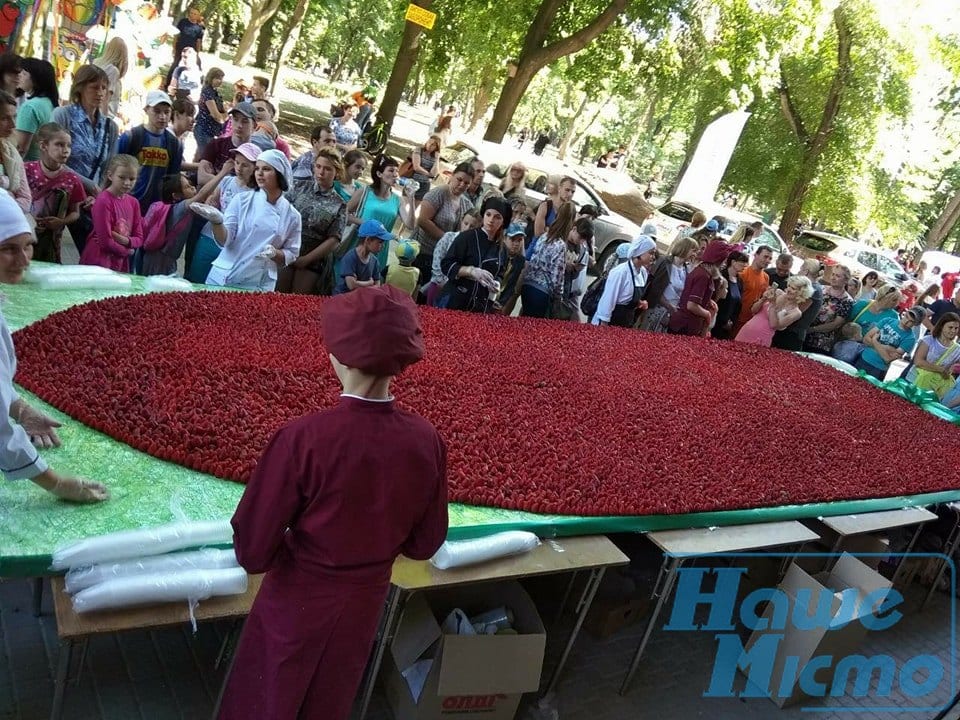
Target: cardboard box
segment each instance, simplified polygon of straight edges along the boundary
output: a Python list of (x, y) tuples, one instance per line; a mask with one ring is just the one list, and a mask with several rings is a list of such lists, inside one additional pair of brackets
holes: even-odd
[(591, 634), (600, 639), (604, 639), (627, 627), (634, 625), (647, 616), (652, 603), (648, 594), (641, 595), (636, 594), (631, 597), (625, 598), (594, 601), (584, 623)]
[[(832, 656), (832, 663), (819, 669), (814, 678), (829, 685), (837, 662), (854, 653), (864, 640), (868, 631), (861, 622), (862, 618), (873, 614), (892, 585), (890, 581), (851, 555), (844, 553), (830, 572), (810, 575), (793, 562), (778, 588), (784, 593), (789, 609), (786, 627), (770, 627), (776, 608), (773, 602), (767, 605), (763, 617), (769, 629), (754, 631), (745, 646), (739, 665), (742, 672), (757, 678), (757, 668), (751, 672), (747, 665), (749, 653), (764, 636), (771, 634), (782, 635), (778, 644), (768, 687), (761, 688), (780, 708), (794, 703), (803, 696), (795, 677), (784, 679), (789, 659), (796, 658), (797, 677), (811, 659)], [(831, 596), (828, 622), (806, 629), (798, 629), (792, 621), (795, 612), (802, 616), (813, 617), (818, 601), (824, 592)], [(847, 610), (853, 610), (844, 618), (840, 613), (843, 593), (850, 590)], [(798, 606), (798, 596), (802, 590), (810, 591), (805, 600), (811, 607)], [(870, 603), (864, 602), (868, 595), (872, 598)]]
[[(461, 720), (465, 719), (510, 720), (516, 713), (522, 694), (539, 689), (546, 639), (544, 626), (531, 599), (517, 582), (506, 582), (411, 596), (406, 606), (391, 646), (385, 655), (382, 677), (388, 702), (395, 720)], [(460, 608), (470, 616), (505, 605), (513, 611), (516, 634), (488, 635), (442, 635), (439, 624), (454, 608)], [(417, 698), (403, 674), (419, 673), (422, 688)]]

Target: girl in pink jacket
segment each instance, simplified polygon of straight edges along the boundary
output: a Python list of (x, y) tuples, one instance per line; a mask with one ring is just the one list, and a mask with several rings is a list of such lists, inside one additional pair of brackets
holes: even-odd
[(130, 193), (135, 184), (139, 170), (138, 162), (132, 155), (118, 154), (111, 159), (107, 169), (107, 187), (97, 195), (92, 208), (93, 229), (80, 257), (80, 264), (96, 265), (123, 272), (129, 272), (132, 253), (143, 244), (144, 233), (139, 203)]

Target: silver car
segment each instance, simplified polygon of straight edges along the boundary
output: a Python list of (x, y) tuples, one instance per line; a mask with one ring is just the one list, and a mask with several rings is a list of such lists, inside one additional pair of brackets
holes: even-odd
[[(598, 193), (584, 180), (568, 167), (564, 167), (561, 172), (553, 168), (539, 169), (524, 159), (524, 163), (527, 167), (525, 202), (534, 211), (546, 197), (545, 191), (548, 174), (560, 174), (572, 177), (576, 182), (573, 200), (578, 208), (588, 204), (596, 207), (600, 214), (594, 222), (594, 245), (597, 261), (594, 272), (606, 269), (614, 263), (616, 249), (620, 244), (633, 241), (640, 233), (640, 228), (633, 222), (609, 209)], [(497, 188), (510, 165), (493, 162), (486, 166), (485, 184)]]

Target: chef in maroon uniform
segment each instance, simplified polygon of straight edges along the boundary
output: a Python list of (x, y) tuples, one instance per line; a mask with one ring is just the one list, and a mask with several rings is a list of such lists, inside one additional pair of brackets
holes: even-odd
[(232, 519), (235, 551), (240, 564), (251, 573), (267, 572), (242, 634), (219, 710), (220, 720), (338, 720), (348, 717), (371, 647), (388, 590), (393, 562), (400, 553), (414, 559), (431, 558), (447, 534), (446, 448), (435, 428), (423, 418), (398, 408), (390, 391), (392, 378), (424, 355), (424, 345), (417, 310), (409, 295), (389, 285), (361, 289), (325, 300), (322, 312), (323, 338), (343, 391), (336, 407), (298, 419), (277, 431), (262, 455)]

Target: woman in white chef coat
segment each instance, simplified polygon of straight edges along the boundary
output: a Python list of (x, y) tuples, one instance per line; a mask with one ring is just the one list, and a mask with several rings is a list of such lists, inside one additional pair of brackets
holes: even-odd
[[(0, 412), (0, 470), (8, 481), (28, 479), (59, 498), (75, 502), (97, 502), (108, 498), (106, 487), (97, 482), (59, 475), (47, 465), (35, 447), (59, 447), (60, 442), (56, 429), (60, 424), (19, 397), (12, 382), (16, 371), (16, 359), (11, 334), (4, 318), (0, 314), (0, 402), (7, 412)], [(0, 283), (15, 284), (20, 282), (32, 256), (36, 239), (21, 209), (8, 193), (0, 193)]]
[(275, 289), (279, 268), (289, 265), (298, 258), (301, 242), (301, 215), (283, 195), (292, 185), (292, 170), (289, 162), (282, 152), (268, 149), (260, 154), (256, 163), (255, 178), (258, 190), (239, 195), (231, 202), (219, 224), (211, 221), (214, 238), (223, 248), (211, 268), (206, 284), (267, 292)]

